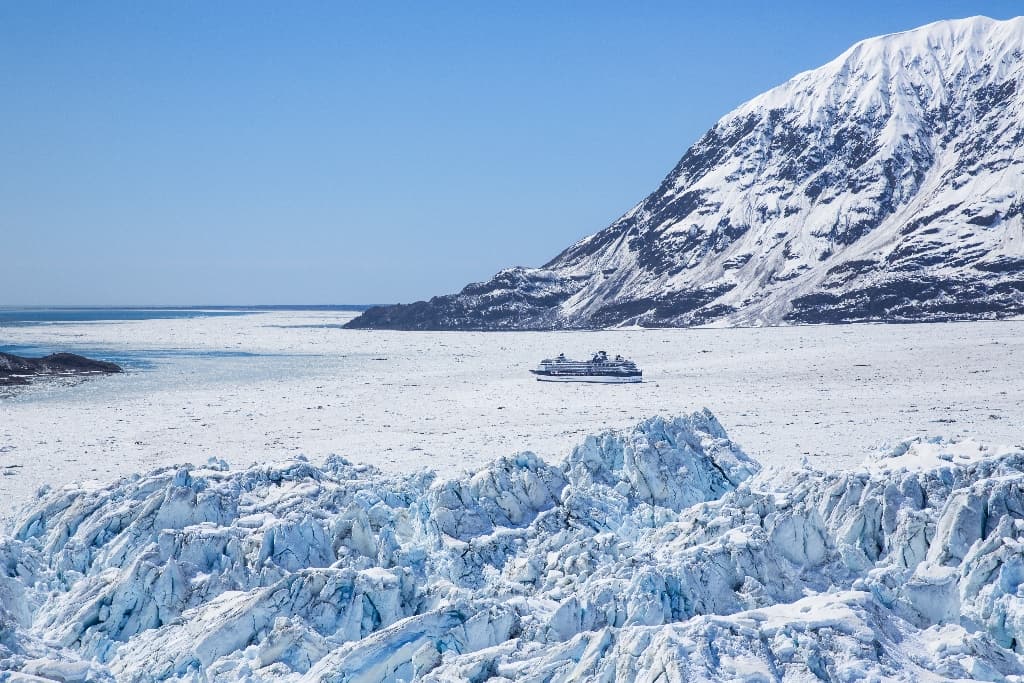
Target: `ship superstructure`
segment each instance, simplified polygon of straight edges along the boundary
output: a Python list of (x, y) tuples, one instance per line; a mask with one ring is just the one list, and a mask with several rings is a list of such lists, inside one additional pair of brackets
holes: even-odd
[(637, 383), (642, 381), (642, 372), (634, 362), (617, 355), (610, 359), (605, 351), (599, 351), (588, 361), (580, 361), (567, 358), (564, 353), (553, 359), (543, 359), (537, 369), (531, 370), (539, 381), (620, 383)]

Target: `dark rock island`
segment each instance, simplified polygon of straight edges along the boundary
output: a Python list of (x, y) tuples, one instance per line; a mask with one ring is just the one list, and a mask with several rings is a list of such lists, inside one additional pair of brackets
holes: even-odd
[(56, 353), (40, 358), (27, 358), (0, 352), (0, 386), (25, 385), (35, 376), (57, 376), (107, 374), (123, 372), (122, 368), (114, 363), (90, 359), (79, 355), (68, 353)]

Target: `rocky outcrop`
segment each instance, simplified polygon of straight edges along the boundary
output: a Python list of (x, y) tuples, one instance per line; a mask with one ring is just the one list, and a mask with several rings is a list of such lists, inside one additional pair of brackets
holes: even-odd
[(122, 368), (114, 363), (91, 359), (71, 353), (56, 353), (40, 358), (27, 358), (0, 352), (0, 386), (19, 385), (28, 384), (33, 377), (45, 375), (55, 376), (107, 374), (123, 372)]

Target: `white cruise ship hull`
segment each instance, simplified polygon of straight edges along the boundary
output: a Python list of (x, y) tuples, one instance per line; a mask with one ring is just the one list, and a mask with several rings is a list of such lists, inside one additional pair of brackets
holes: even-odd
[(638, 383), (642, 382), (642, 376), (584, 375), (555, 375), (537, 374), (537, 381), (560, 382), (578, 382), (601, 383)]

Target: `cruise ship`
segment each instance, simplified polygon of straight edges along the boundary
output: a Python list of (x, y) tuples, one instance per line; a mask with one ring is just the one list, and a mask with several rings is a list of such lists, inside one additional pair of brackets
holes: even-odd
[(619, 383), (637, 383), (642, 381), (642, 372), (633, 361), (629, 361), (618, 355), (614, 359), (610, 359), (605, 351), (598, 351), (590, 361), (579, 361), (566, 358), (564, 353), (553, 359), (543, 359), (537, 369), (531, 371), (539, 381)]

